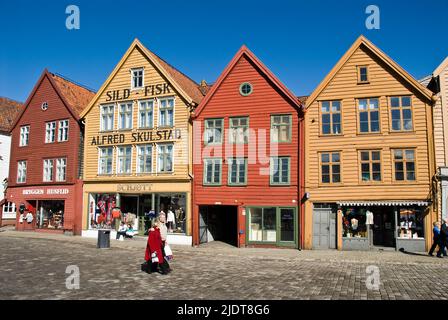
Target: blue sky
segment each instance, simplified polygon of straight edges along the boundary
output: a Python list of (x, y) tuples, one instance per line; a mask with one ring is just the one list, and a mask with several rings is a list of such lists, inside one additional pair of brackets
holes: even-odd
[[(432, 72), (448, 54), (448, 26), (446, 19), (448, 0), (404, 1), (355, 0), (259, 1), (248, 0), (204, 1), (191, 0), (151, 1), (93, 1), (29, 1), (0, 1), (0, 95), (24, 102), (42, 71), (47, 68), (94, 89), (98, 89), (136, 36), (143, 44), (195, 80), (213, 82), (242, 44), (246, 44), (296, 95), (309, 95), (357, 37), (362, 33), (371, 40), (415, 77), (420, 78)], [(368, 30), (365, 26), (365, 9), (371, 3), (381, 8), (381, 30)], [(79, 6), (81, 14), (81, 30), (69, 30), (65, 28), (65, 8), (71, 4)]]

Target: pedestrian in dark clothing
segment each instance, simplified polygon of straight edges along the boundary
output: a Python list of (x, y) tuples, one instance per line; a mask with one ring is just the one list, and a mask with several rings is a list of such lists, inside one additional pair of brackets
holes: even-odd
[(447, 256), (446, 249), (447, 241), (448, 229), (446, 223), (446, 221), (442, 220), (441, 228), (440, 229), (439, 246), (439, 250), (437, 254), (437, 257), (441, 258), (443, 254), (443, 256)]
[(436, 222), (433, 223), (433, 243), (431, 248), (428, 254), (431, 256), (433, 256), (433, 254), (436, 248), (439, 244), (440, 238), (440, 223), (436, 221)]

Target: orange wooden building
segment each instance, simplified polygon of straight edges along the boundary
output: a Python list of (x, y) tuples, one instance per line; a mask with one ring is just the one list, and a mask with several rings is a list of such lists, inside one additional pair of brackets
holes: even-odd
[(215, 240), (223, 241), (238, 247), (247, 246), (276, 246), (297, 247), (301, 246), (300, 236), (304, 234), (299, 230), (302, 224), (300, 200), (303, 163), (302, 156), (303, 137), (301, 122), (303, 118), (301, 101), (288, 90), (250, 50), (243, 46), (230, 62), (196, 110), (193, 119), (193, 171), (194, 175), (193, 206), (193, 243), (198, 244)]
[(307, 100), (305, 129), (306, 141), (306, 189), (310, 197), (306, 204), (306, 248), (323, 249), (331, 248), (368, 250), (374, 247), (420, 251), (425, 251), (432, 240), (431, 224), (435, 217), (435, 207), (432, 183), (435, 172), (432, 115), (432, 93), (418, 82), (395, 62), (362, 35), (344, 55)]

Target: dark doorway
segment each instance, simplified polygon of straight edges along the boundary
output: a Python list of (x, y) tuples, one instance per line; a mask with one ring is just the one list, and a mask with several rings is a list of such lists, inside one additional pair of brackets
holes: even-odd
[(238, 228), (237, 223), (238, 213), (237, 206), (199, 206), (199, 233), (200, 243), (205, 243), (213, 241), (221, 241), (234, 246), (238, 246)]
[(373, 245), (376, 246), (391, 247), (395, 247), (395, 216), (394, 211), (392, 207), (379, 207), (372, 210), (374, 218), (373, 233)]

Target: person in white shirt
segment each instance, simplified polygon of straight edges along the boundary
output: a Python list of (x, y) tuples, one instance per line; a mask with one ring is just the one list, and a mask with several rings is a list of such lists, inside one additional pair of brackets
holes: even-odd
[(28, 212), (25, 218), (28, 224), (31, 224), (33, 222), (34, 218), (32, 213), (30, 212)]
[(124, 239), (126, 237), (126, 233), (127, 229), (126, 225), (124, 221), (122, 221), (120, 226), (119, 227), (117, 232), (116, 239), (119, 240), (120, 236), (123, 236)]
[(167, 214), (167, 224), (168, 232), (171, 233), (173, 232), (175, 221), (175, 216), (174, 212), (173, 212), (171, 207), (170, 207)]

